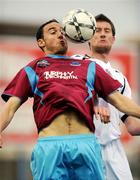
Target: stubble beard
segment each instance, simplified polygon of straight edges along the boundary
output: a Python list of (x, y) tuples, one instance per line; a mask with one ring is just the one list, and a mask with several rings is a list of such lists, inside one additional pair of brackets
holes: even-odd
[(110, 50), (111, 50), (111, 46), (108, 46), (104, 47), (93, 47), (94, 51), (99, 54), (109, 54)]
[(58, 55), (65, 55), (67, 53), (67, 49), (68, 49), (66, 46), (64, 47), (65, 46), (57, 48), (53, 49), (55, 48), (53, 47), (46, 48), (51, 52), (53, 52), (53, 54)]
[(61, 48), (63, 49), (59, 49), (55, 54), (59, 54), (57, 55), (61, 54), (59, 55), (65, 55), (67, 52), (67, 48)]
[(56, 54), (61, 55), (65, 55), (67, 52), (68, 48), (67, 44), (64, 43), (60, 44), (61, 45), (57, 48), (56, 53)]

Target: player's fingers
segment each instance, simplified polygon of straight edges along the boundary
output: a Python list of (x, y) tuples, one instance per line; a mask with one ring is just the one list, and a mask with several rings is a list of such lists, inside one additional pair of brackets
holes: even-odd
[(106, 123), (110, 122), (110, 116), (109, 109), (103, 106), (95, 106), (94, 109), (95, 116), (97, 120), (101, 120), (101, 122)]
[(110, 114), (108, 108), (100, 106), (101, 107), (97, 107), (96, 110), (98, 112), (95, 112), (99, 114), (98, 115), (100, 118), (101, 122), (106, 123), (110, 122)]
[(108, 108), (104, 108), (103, 110), (102, 108), (101, 121), (104, 123), (109, 123), (110, 121), (110, 114)]
[(99, 120), (100, 120), (100, 107), (99, 106), (95, 106), (94, 109), (94, 114), (96, 119)]

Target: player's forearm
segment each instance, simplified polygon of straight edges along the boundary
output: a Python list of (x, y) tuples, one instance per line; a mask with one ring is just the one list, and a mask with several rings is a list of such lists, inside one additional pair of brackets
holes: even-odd
[(11, 97), (8, 101), (3, 107), (0, 113), (0, 133), (8, 126), (12, 119), (16, 111), (20, 105), (20, 101), (21, 102), (19, 98), (15, 97)]
[(8, 126), (12, 119), (14, 115), (14, 113), (11, 109), (7, 107), (7, 106), (6, 104), (0, 113), (0, 132), (1, 132)]
[(126, 100), (128, 101), (123, 101), (125, 102), (121, 103), (117, 106), (119, 110), (127, 114), (128, 115), (133, 116), (139, 118), (140, 118), (140, 106), (139, 106), (133, 102)]
[(139, 118), (140, 118), (140, 106), (137, 105), (134, 101), (130, 99), (125, 96), (121, 95), (119, 92), (115, 92), (117, 93), (114, 93), (110, 95), (109, 95), (108, 99), (109, 103), (110, 103), (116, 107), (116, 108), (122, 112), (126, 113), (125, 114)]
[(2, 116), (2, 121), (0, 118), (0, 133), (8, 126), (12, 119), (13, 118), (11, 118), (4, 120), (3, 121), (4, 118)]

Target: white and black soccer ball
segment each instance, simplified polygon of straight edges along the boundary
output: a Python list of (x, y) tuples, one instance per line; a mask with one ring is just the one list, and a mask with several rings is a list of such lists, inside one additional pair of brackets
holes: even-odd
[(87, 41), (91, 39), (95, 32), (96, 26), (96, 21), (93, 15), (87, 11), (83, 9), (75, 9), (70, 11), (69, 11), (67, 15), (63, 18), (62, 23), (63, 28), (66, 35), (69, 39), (75, 42), (77, 42), (82, 43)]

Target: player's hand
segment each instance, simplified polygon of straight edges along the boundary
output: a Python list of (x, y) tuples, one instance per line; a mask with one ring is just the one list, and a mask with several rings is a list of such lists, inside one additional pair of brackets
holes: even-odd
[(99, 106), (95, 106), (94, 109), (95, 116), (97, 120), (101, 120), (101, 122), (105, 123), (109, 123), (110, 121), (110, 113), (108, 108), (107, 107)]
[(3, 145), (2, 140), (2, 135), (0, 133), (0, 148), (2, 148), (2, 143)]

